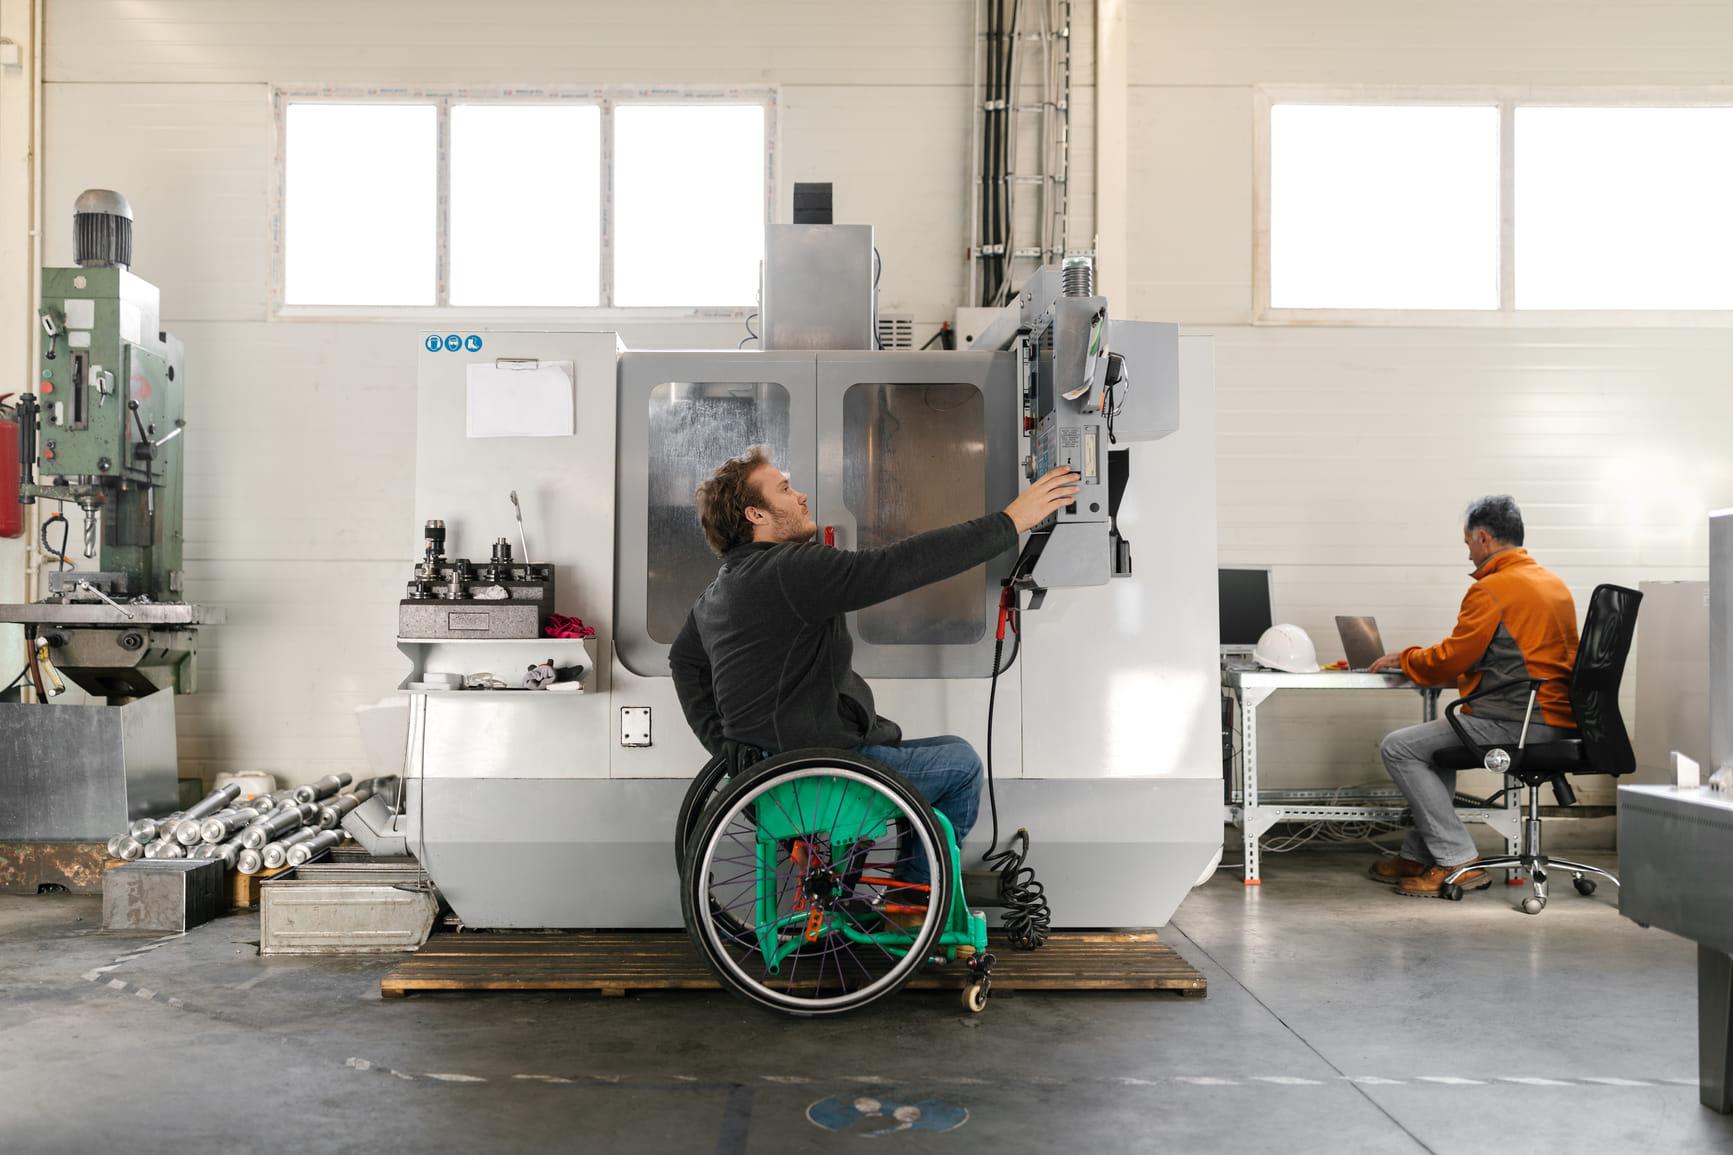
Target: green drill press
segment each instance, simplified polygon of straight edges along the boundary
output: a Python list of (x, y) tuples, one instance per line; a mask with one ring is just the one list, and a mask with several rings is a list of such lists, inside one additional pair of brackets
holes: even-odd
[[(37, 392), (20, 397), (20, 504), (45, 503), (39, 534), (48, 557), (46, 589), (36, 603), (0, 606), (0, 621), (24, 624), (30, 701), (0, 701), (0, 839), (49, 840), (105, 838), (136, 817), (173, 810), (177, 777), (172, 696), (193, 691), (196, 628), (223, 622), (223, 611), (185, 602), (182, 566), (184, 360), (180, 341), (160, 329), (159, 290), (130, 271), (133, 217), (124, 197), (107, 189), (81, 193), (74, 210), (75, 267), (43, 270)], [(94, 700), (76, 705), (53, 703), (65, 675)]]

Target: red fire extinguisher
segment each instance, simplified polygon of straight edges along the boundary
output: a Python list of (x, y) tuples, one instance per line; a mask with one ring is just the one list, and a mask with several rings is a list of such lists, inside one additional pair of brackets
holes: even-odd
[(18, 502), (16, 492), (11, 489), (20, 475), (20, 427), (15, 419), (0, 419), (0, 538), (19, 538), (23, 532), (23, 508)]

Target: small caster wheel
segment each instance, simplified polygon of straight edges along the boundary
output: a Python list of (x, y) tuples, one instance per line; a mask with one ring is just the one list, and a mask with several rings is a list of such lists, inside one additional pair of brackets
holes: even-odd
[(977, 1014), (985, 1011), (989, 994), (988, 986), (984, 981), (977, 980), (969, 982), (964, 988), (962, 996), (964, 1008), (971, 1013)]
[(1461, 901), (1463, 894), (1463, 888), (1457, 884), (1451, 884), (1444, 887), (1440, 896), (1449, 901)]
[(1579, 894), (1586, 896), (1592, 896), (1596, 891), (1596, 882), (1592, 879), (1579, 877), (1574, 879), (1574, 885)]
[(1535, 896), (1529, 896), (1522, 901), (1521, 909), (1525, 914), (1537, 915), (1544, 909), (1545, 900)]

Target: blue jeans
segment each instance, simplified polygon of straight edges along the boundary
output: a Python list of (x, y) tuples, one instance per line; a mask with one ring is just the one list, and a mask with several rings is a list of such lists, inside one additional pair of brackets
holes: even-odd
[[(967, 740), (951, 735), (904, 741), (897, 745), (867, 745), (858, 748), (858, 752), (889, 767), (910, 781), (923, 797), (952, 823), (959, 847), (977, 820), (983, 773), (982, 761)], [(903, 851), (910, 859), (899, 862), (898, 877), (905, 881), (924, 883), (930, 880), (930, 863), (911, 846)]]

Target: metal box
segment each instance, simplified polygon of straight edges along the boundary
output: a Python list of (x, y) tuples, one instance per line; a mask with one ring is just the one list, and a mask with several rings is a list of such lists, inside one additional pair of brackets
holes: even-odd
[(178, 797), (173, 692), (164, 690), (122, 705), (0, 703), (0, 841), (103, 841), (139, 818), (173, 812)]
[(130, 862), (106, 872), (103, 884), (103, 930), (182, 932), (209, 921), (226, 908), (223, 899), (224, 865), (217, 859), (153, 859)]
[(314, 864), (298, 868), (293, 878), (274, 879), (261, 885), (260, 951), (262, 955), (412, 952), (426, 942), (438, 912), (438, 900), (417, 862), (373, 862)]
[(761, 294), (761, 350), (867, 350), (875, 348), (874, 245), (871, 225), (767, 225)]

